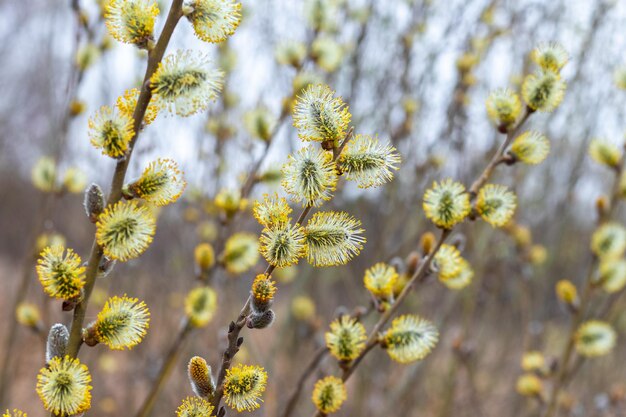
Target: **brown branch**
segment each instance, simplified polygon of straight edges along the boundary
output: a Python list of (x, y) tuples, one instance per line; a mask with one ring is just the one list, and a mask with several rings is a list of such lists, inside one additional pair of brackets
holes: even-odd
[[(156, 399), (164, 387), (167, 379), (170, 373), (170, 369), (166, 366), (161, 368), (158, 376), (149, 393), (137, 414), (137, 417), (146, 417), (150, 415)], [(272, 140), (266, 141), (266, 146), (262, 155), (253, 166), (249, 172), (246, 181), (242, 187), (241, 192), (242, 198), (247, 198), (252, 191), (256, 183), (255, 179), (262, 163), (268, 155)], [(186, 326), (181, 328), (173, 344), (168, 353), (166, 363), (170, 360), (169, 358), (175, 359), (185, 340), (192, 334), (194, 330), (192, 326)], [(224, 265), (217, 261), (214, 266), (207, 272), (207, 276), (198, 278), (208, 283), (212, 281), (210, 278), (214, 275), (219, 267)], [(281, 115), (280, 120), (271, 136), (272, 139), (277, 132), (285, 117)], [(227, 217), (225, 227), (234, 224), (235, 216)], [(219, 245), (223, 246), (227, 233), (221, 233)]]
[(504, 161), (503, 157), (508, 147), (512, 142), (521, 128), (533, 111), (529, 108), (526, 108), (522, 116), (519, 120), (507, 133), (506, 139), (500, 146), (480, 176), (472, 184), (469, 190), (470, 197), (474, 199), (480, 189), (487, 181), (491, 176), (495, 168)]
[[(121, 194), (126, 172), (130, 162), (135, 143), (139, 134), (152, 93), (149, 84), (149, 80), (156, 70), (164, 55), (174, 30), (182, 15), (182, 0), (173, 0), (162, 32), (154, 48), (149, 54), (148, 62), (141, 91), (133, 114), (134, 124), (134, 135), (129, 144), (129, 150), (126, 157), (117, 162), (111, 184), (107, 205), (113, 204), (121, 199)], [(89, 300), (95, 284), (99, 264), (104, 254), (94, 238), (86, 271), (86, 280), (83, 299), (76, 305), (72, 321), (68, 346), (67, 354), (75, 358), (78, 354), (82, 341), (82, 328)]]
[[(435, 247), (422, 261), (392, 306), (387, 310), (383, 314), (370, 333), (366, 342), (365, 348), (356, 359), (343, 369), (342, 380), (347, 381), (367, 354), (378, 344), (378, 338), (380, 333), (385, 325), (399, 308), (412, 289), (415, 284), (420, 282), (427, 276), (432, 260), (452, 231), (452, 229), (443, 229)], [(469, 191), (471, 198), (475, 198), (477, 192), (491, 176), (496, 167), (502, 162), (505, 151), (521, 127), (532, 113), (531, 109), (526, 108), (523, 115), (511, 129), (507, 132), (507, 136), (476, 181), (472, 185)], [(318, 410), (314, 413), (313, 417), (323, 417), (325, 414)]]
[[(585, 282), (585, 286), (581, 299), (581, 304), (574, 314), (571, 323), (568, 335), (568, 341), (560, 357), (559, 363), (559, 367), (550, 396), (546, 404), (544, 417), (554, 417), (558, 410), (558, 397), (562, 389), (573, 377), (582, 364), (585, 358), (580, 358), (570, 370), (569, 364), (575, 352), (575, 333), (583, 321), (587, 312), (593, 293), (594, 286), (593, 281), (594, 273), (598, 265), (599, 261), (597, 257), (593, 256)], [(600, 213), (597, 221), (598, 225), (608, 220), (613, 215), (620, 197), (620, 183), (621, 177), (626, 161), (626, 144), (623, 153), (617, 166), (614, 171), (614, 181), (609, 199), (608, 206), (606, 210)]]
[[(223, 384), (228, 370), (243, 341), (243, 337), (238, 336), (245, 325), (247, 317), (250, 313), (251, 303), (251, 296), (249, 295), (236, 320), (230, 323), (228, 330), (228, 345), (223, 354), (216, 384), (216, 393), (212, 400), (212, 404), (215, 409), (219, 409), (220, 403), (223, 396), (224, 390)], [(350, 128), (342, 141), (336, 149), (333, 149), (333, 161), (337, 161), (341, 153), (352, 136), (354, 128)], [(312, 206), (307, 205), (300, 214), (296, 222), (298, 225), (302, 224), (312, 209)], [(265, 274), (270, 275), (276, 267), (268, 264)]]

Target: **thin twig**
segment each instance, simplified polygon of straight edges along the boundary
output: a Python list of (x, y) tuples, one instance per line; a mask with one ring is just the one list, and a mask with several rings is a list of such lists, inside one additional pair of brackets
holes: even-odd
[(290, 417), (296, 405), (306, 381), (309, 377), (317, 368), (329, 351), (325, 346), (321, 348), (314, 354), (309, 363), (299, 378), (295, 388), (290, 395), (285, 409), (281, 417)]
[(139, 410), (136, 417), (148, 417), (153, 408), (158, 395), (164, 386), (168, 376), (171, 374), (179, 352), (185, 341), (188, 334), (190, 334), (193, 327), (192, 326), (187, 318), (185, 318), (181, 325), (172, 345), (169, 350), (164, 362), (154, 383), (140, 410)]
[(530, 115), (532, 114), (532, 110), (526, 108), (521, 118), (507, 133), (506, 139), (502, 143), (482, 173), (474, 182), (469, 189), (469, 193), (472, 199), (476, 196), (479, 190), (487, 181), (491, 176), (494, 170), (500, 163), (504, 162), (503, 158), (506, 150)]

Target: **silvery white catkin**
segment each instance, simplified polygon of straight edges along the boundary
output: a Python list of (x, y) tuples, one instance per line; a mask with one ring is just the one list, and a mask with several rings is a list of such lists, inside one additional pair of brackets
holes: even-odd
[(99, 214), (104, 210), (105, 204), (104, 194), (102, 190), (98, 184), (92, 183), (86, 190), (84, 196), (84, 206), (86, 213), (89, 218), (91, 222), (95, 223)]
[(272, 325), (275, 319), (275, 315), (274, 311), (270, 309), (262, 313), (255, 313), (250, 316), (247, 321), (247, 327), (250, 328), (261, 329), (266, 328)]
[(50, 362), (54, 357), (63, 357), (65, 353), (69, 339), (69, 332), (66, 326), (62, 324), (58, 323), (53, 325), (50, 329), (47, 340), (46, 353), (46, 363)]

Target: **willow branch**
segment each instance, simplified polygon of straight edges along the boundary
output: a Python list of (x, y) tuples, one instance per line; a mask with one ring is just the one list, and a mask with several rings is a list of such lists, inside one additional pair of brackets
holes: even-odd
[(304, 371), (299, 378), (296, 385), (289, 398), (285, 409), (281, 417), (290, 417), (293, 412), (306, 381), (310, 376), (318, 367), (321, 362), (329, 352), (328, 347), (322, 347), (314, 354)]
[[(385, 325), (397, 311), (416, 283), (420, 282), (426, 277), (429, 272), (432, 261), (443, 244), (452, 232), (452, 229), (443, 229), (439, 238), (433, 250), (422, 261), (392, 306), (382, 314), (370, 333), (366, 341), (364, 350), (347, 367), (343, 368), (342, 379), (344, 382), (348, 380), (365, 357), (378, 343), (379, 335)], [(504, 161), (503, 157), (506, 150), (521, 127), (532, 113), (530, 109), (526, 108), (523, 115), (514, 126), (510, 128), (505, 139), (491, 159), (483, 171), (470, 187), (469, 193), (471, 198), (475, 198), (478, 191), (489, 179), (497, 166)], [(312, 415), (315, 417), (323, 417), (325, 414), (318, 410)]]
[(512, 142), (521, 128), (533, 111), (527, 107), (519, 120), (507, 133), (506, 139), (502, 143), (482, 173), (472, 184), (469, 190), (470, 196), (473, 200), (477, 194), (479, 190), (488, 180), (497, 166), (505, 161), (504, 157), (506, 150)]
[[(148, 105), (151, 99), (150, 79), (156, 70), (164, 55), (174, 30), (182, 15), (182, 6), (183, 0), (173, 0), (162, 32), (154, 48), (150, 51), (144, 79), (133, 115), (134, 134), (129, 144), (129, 149), (126, 157), (117, 161), (112, 180), (107, 205), (114, 204), (120, 200), (125, 177), (131, 158), (133, 150), (141, 128)], [(86, 279), (83, 298), (75, 307), (70, 332), (70, 337), (67, 350), (67, 354), (74, 358), (78, 355), (82, 342), (82, 329), (89, 300), (94, 287), (98, 269), (103, 253), (101, 249), (94, 238), (86, 270)]]
[[(152, 386), (149, 394), (144, 401), (136, 416), (139, 417), (145, 417), (149, 416), (153, 408), (156, 399), (164, 387), (170, 372), (170, 368), (165, 364), (160, 370), (156, 380)], [(179, 330), (167, 355), (166, 364), (173, 363), (177, 357), (179, 351), (182, 347), (184, 342), (193, 332), (193, 327), (188, 323)], [(269, 152), (271, 141), (268, 141), (263, 154), (254, 165), (248, 174), (248, 179), (255, 179), (258, 172), (263, 161)], [(246, 181), (242, 189), (242, 198), (246, 198), (251, 193), (256, 181)], [(216, 263), (208, 273), (210, 275), (204, 278), (207, 283), (211, 281), (210, 277), (216, 272), (217, 268), (221, 266), (221, 263)], [(232, 225), (235, 216), (227, 218), (227, 225)], [(223, 241), (225, 238), (224, 233), (222, 233), (220, 246), (223, 246)]]
[[(568, 380), (572, 378), (582, 363), (583, 358), (574, 364), (572, 368), (568, 367), (575, 350), (575, 333), (584, 320), (587, 311), (593, 294), (593, 276), (599, 262), (597, 257), (593, 256), (587, 276), (585, 280), (585, 285), (581, 299), (580, 307), (575, 312), (571, 322), (568, 337), (568, 341), (560, 357), (558, 373), (556, 375), (553, 387), (545, 409), (544, 417), (554, 417), (558, 410), (558, 397), (562, 389), (566, 384)], [(611, 218), (614, 213), (620, 198), (620, 181), (626, 159), (626, 144), (625, 149), (617, 166), (614, 171), (614, 181), (606, 210), (600, 213), (598, 220), (598, 225), (606, 221)]]
[(173, 344), (170, 348), (164, 362), (154, 383), (140, 410), (139, 410), (136, 417), (145, 417), (149, 416), (153, 408), (159, 393), (160, 393), (168, 377), (171, 373), (179, 352), (187, 338), (193, 328), (188, 319), (185, 318), (181, 325)]
[[(243, 340), (239, 335), (245, 324), (251, 308), (251, 296), (249, 295), (236, 320), (230, 323), (228, 331), (228, 346), (223, 353), (219, 372), (216, 384), (216, 392), (211, 403), (215, 409), (219, 409), (220, 403), (223, 396), (224, 390), (223, 384), (225, 379), (227, 370), (229, 369), (233, 358), (238, 352)], [(343, 140), (336, 149), (333, 149), (333, 161), (336, 162), (352, 135), (354, 129), (350, 127)], [(297, 219), (296, 224), (301, 225), (313, 208), (311, 205), (307, 205), (303, 210)], [(269, 276), (274, 271), (275, 266), (268, 264), (265, 273)]]

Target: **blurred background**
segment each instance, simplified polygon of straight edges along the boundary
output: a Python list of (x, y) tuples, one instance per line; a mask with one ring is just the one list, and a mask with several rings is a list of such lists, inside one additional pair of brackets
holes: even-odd
[[(476, 273), (472, 285), (460, 291), (451, 291), (433, 279), (420, 286), (401, 310), (421, 314), (439, 325), (442, 340), (427, 360), (406, 366), (393, 363), (383, 351), (371, 353), (348, 385), (348, 401), (337, 416), (463, 416), (537, 415), (537, 403), (515, 393), (522, 353), (540, 349), (549, 358), (559, 354), (567, 338), (568, 314), (554, 296), (554, 283), (563, 278), (581, 283), (590, 263), (589, 238), (595, 224), (595, 199), (611, 191), (613, 173), (591, 162), (586, 150), (591, 139), (599, 136), (620, 145), (624, 138), (626, 94), (616, 88), (612, 74), (626, 63), (626, 2), (598, 0), (446, 0), (242, 0), (243, 21), (233, 37), (218, 46), (199, 42), (187, 21), (178, 26), (168, 51), (179, 48), (201, 50), (212, 56), (215, 65), (228, 72), (224, 91), (207, 112), (186, 119), (162, 115), (140, 135), (128, 177), (138, 176), (148, 162), (160, 156), (176, 159), (189, 182), (182, 200), (161, 210), (155, 241), (143, 257), (117, 266), (107, 278), (98, 281), (87, 319), (93, 319), (109, 295), (126, 294), (146, 300), (153, 318), (147, 338), (131, 352), (113, 352), (100, 345), (80, 353), (94, 375), (93, 415), (135, 415), (148, 393), (182, 320), (184, 295), (197, 285), (193, 254), (195, 246), (243, 231), (259, 234), (260, 229), (248, 210), (234, 222), (225, 224), (213, 201), (221, 190), (238, 190), (259, 162), (249, 201), (280, 189), (275, 174), (290, 152), (301, 147), (288, 110), (295, 91), (309, 79), (328, 83), (350, 107), (356, 132), (375, 135), (396, 145), (404, 161), (393, 182), (380, 189), (362, 190), (342, 182), (329, 207), (348, 211), (363, 222), (368, 241), (360, 256), (346, 266), (315, 269), (302, 262), (296, 268), (278, 272), (277, 321), (269, 330), (244, 332), (245, 346), (236, 361), (263, 365), (270, 375), (264, 405), (253, 415), (278, 416), (310, 357), (323, 343), (323, 332), (338, 313), (371, 303), (362, 283), (364, 270), (381, 261), (400, 264), (417, 247), (421, 234), (434, 228), (424, 217), (420, 200), (432, 181), (450, 176), (470, 185), (502, 139), (487, 118), (484, 102), (491, 89), (506, 87), (519, 90), (523, 75), (532, 70), (528, 54), (539, 42), (558, 41), (572, 57), (562, 73), (568, 84), (564, 102), (554, 113), (535, 113), (527, 125), (551, 138), (551, 155), (538, 167), (499, 168), (493, 181), (510, 186), (518, 194), (517, 226), (497, 230), (483, 222), (467, 222), (454, 233)], [(59, 234), (84, 258), (88, 255), (94, 232), (82, 209), (82, 188), (93, 181), (107, 189), (115, 162), (89, 145), (86, 121), (102, 105), (112, 105), (125, 89), (139, 86), (147, 57), (132, 46), (117, 43), (107, 35), (97, 0), (81, 0), (77, 11), (69, 1), (1, 0), (0, 135), (0, 354), (5, 354), (8, 337), (16, 347), (10, 357), (3, 409), (20, 407), (31, 416), (45, 415), (35, 391), (36, 376), (45, 359), (42, 335), (24, 326), (12, 326), (16, 300), (23, 298), (41, 310), (44, 329), (56, 322), (69, 323), (71, 316), (43, 294), (33, 266), (43, 235)], [(225, 325), (239, 313), (253, 277), (264, 269), (262, 262), (240, 276), (220, 271), (217, 281), (219, 309), (209, 326), (196, 330), (184, 345), (151, 415), (171, 417), (183, 397), (191, 395), (185, 365), (191, 355), (202, 355), (216, 368), (225, 344)], [(611, 355), (585, 363), (568, 393), (566, 412), (573, 416), (625, 416), (626, 407), (620, 399), (626, 387), (625, 347), (620, 345)], [(245, 125), (246, 114), (262, 107), (279, 119), (277, 133), (269, 144), (253, 137)], [(306, 416), (314, 410), (309, 396), (316, 376), (336, 372), (335, 361), (327, 358), (305, 386), (295, 415)], [(65, 191), (45, 192), (32, 181), (33, 168), (41, 164)], [(617, 299), (616, 328), (623, 336), (626, 322)], [(160, 26), (169, 3), (161, 0)], [(370, 329), (376, 312), (363, 319)], [(615, 217), (624, 220), (623, 209)]]

